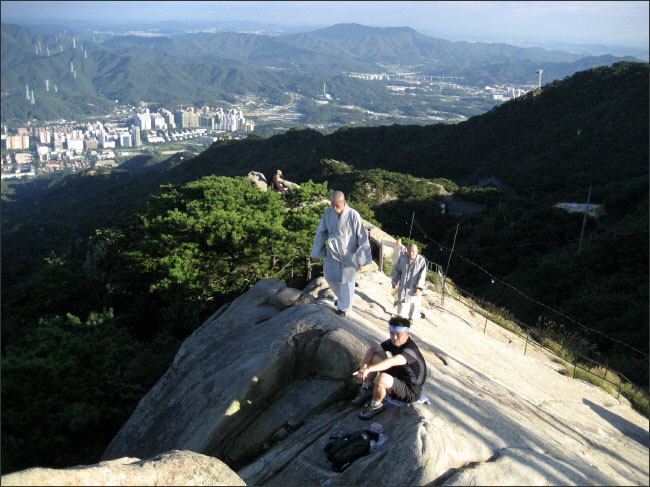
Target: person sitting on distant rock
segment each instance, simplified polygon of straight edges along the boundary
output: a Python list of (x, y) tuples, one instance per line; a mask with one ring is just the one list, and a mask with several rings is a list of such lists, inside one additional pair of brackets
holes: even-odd
[(392, 271), (392, 286), (394, 290), (399, 283), (397, 313), (400, 317), (406, 318), (410, 321), (420, 317), (421, 298), (421, 292), (425, 285), (427, 267), (426, 260), (422, 255), (418, 255), (418, 248), (416, 244), (411, 244), (408, 249), (407, 253), (402, 255), (398, 260)]
[(271, 183), (272, 188), (277, 192), (284, 192), (289, 191), (289, 188), (285, 185), (283, 180), (281, 176), (282, 176), (282, 171), (278, 169), (272, 178)]
[[(367, 420), (384, 411), (386, 407), (382, 402), (387, 394), (392, 398), (408, 403), (416, 402), (420, 397), (421, 390), (427, 375), (426, 363), (417, 345), (410, 337), (410, 323), (407, 319), (400, 317), (394, 317), (389, 320), (389, 327), (390, 339), (369, 348), (364, 357), (362, 367), (352, 375), (363, 381), (358, 396), (350, 403), (354, 405), (360, 405), (373, 398), (358, 415), (360, 419)], [(392, 356), (388, 359), (385, 352), (390, 352)]]

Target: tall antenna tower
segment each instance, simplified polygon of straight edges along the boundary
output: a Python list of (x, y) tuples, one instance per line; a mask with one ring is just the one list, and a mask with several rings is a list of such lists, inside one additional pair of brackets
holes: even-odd
[(73, 36), (72, 40), (73, 42), (73, 48), (77, 49), (76, 48), (76, 40)]
[(47, 78), (45, 81), (46, 91), (49, 92), (49, 84), (50, 82)]
[(541, 83), (543, 70), (542, 69), (538, 69), (537, 71), (538, 77), (538, 88), (541, 88)]
[(24, 85), (26, 86), (26, 99), (29, 100), (30, 100), (30, 93), (28, 84)]
[(34, 93), (32, 89), (31, 91), (31, 100), (30, 102), (33, 106), (35, 103)]

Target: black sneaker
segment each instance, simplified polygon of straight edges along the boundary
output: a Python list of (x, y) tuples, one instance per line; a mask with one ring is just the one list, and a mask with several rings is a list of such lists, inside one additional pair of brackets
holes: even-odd
[(371, 398), (373, 394), (373, 390), (371, 389), (366, 389), (362, 387), (361, 387), (356, 398), (351, 401), (350, 404), (354, 406), (358, 406), (363, 404)]
[(341, 310), (337, 310), (336, 312), (339, 316), (346, 317), (346, 312)]
[(358, 414), (358, 418), (362, 420), (368, 420), (374, 417), (382, 412), (386, 410), (386, 405), (382, 403), (381, 406), (373, 407), (369, 404), (365, 406), (363, 410)]

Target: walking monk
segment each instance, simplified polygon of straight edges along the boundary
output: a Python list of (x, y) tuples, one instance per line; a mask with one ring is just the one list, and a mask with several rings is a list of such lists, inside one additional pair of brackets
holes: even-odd
[(325, 211), (318, 227), (312, 249), (311, 256), (313, 263), (324, 256), (324, 276), (336, 297), (337, 314), (344, 316), (352, 309), (355, 291), (356, 271), (371, 263), (372, 257), (369, 241), (362, 219), (358, 212), (347, 205), (344, 194), (340, 191), (334, 191), (330, 198), (331, 207)]

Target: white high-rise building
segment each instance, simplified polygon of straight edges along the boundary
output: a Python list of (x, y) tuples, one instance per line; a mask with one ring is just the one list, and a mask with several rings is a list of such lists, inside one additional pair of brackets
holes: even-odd
[(137, 126), (142, 130), (151, 130), (151, 119), (150, 114), (147, 113), (143, 114), (137, 114), (134, 121)]
[(167, 125), (165, 121), (164, 117), (159, 114), (155, 114), (151, 115), (152, 124), (152, 128), (156, 129), (160, 129), (164, 130), (167, 129)]
[(131, 139), (131, 135), (128, 133), (121, 133), (119, 136), (119, 143), (121, 147), (130, 147), (132, 146)]
[(137, 147), (141, 146), (141, 138), (140, 129), (137, 125), (132, 128), (131, 134), (132, 138), (132, 146)]
[(39, 140), (40, 144), (50, 144), (51, 140), (50, 133), (50, 131), (46, 129), (43, 129), (38, 132)]
[(84, 149), (83, 139), (79, 138), (67, 137), (66, 143), (66, 147), (68, 150), (72, 150), (80, 152), (82, 152)]

